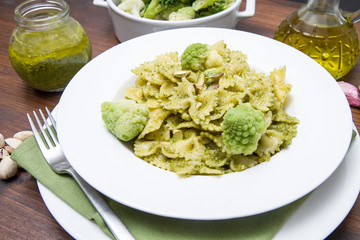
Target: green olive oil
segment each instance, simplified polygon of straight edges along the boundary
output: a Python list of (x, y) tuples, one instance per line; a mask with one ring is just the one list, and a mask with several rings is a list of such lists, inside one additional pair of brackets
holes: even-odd
[(337, 15), (321, 12), (316, 12), (308, 11), (300, 16), (296, 11), (280, 24), (274, 35), (274, 39), (278, 40), (296, 48), (312, 58), (326, 69), (335, 79), (339, 79), (348, 73), (355, 65), (357, 61), (359, 53), (359, 43), (357, 34), (352, 22), (344, 19), (339, 19)]

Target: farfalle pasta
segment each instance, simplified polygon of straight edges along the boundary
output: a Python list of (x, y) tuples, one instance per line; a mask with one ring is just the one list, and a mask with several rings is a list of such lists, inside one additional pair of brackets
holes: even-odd
[[(291, 85), (285, 82), (285, 67), (275, 69), (268, 75), (252, 69), (246, 61), (246, 56), (241, 51), (228, 49), (222, 40), (210, 46), (205, 69), (197, 71), (182, 69), (181, 56), (176, 52), (165, 53), (158, 56), (152, 61), (146, 62), (132, 70), (136, 77), (135, 85), (125, 90), (125, 98), (130, 99), (140, 104), (145, 104), (150, 112), (146, 125), (134, 142), (134, 151), (135, 155), (153, 165), (166, 170), (172, 171), (180, 175), (218, 175), (241, 171), (254, 166), (265, 161), (269, 161), (270, 157), (289, 145), (297, 133), (298, 119), (287, 114), (284, 109), (284, 102), (291, 89)], [(262, 132), (255, 151), (250, 154), (236, 154), (224, 143), (222, 122), (227, 111), (242, 104), (246, 104), (263, 115), (266, 129)]]

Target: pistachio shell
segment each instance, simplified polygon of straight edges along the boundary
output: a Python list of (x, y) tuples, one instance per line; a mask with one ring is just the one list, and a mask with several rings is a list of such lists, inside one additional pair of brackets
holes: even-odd
[(6, 145), (4, 148), (10, 155), (14, 150), (14, 148), (10, 146)]
[(5, 145), (5, 141), (4, 137), (0, 132), (0, 148), (4, 147)]
[(14, 149), (19, 145), (23, 142), (22, 141), (18, 139), (14, 138), (9, 138), (5, 139), (5, 142), (6, 144)]
[(19, 132), (15, 134), (14, 134), (13, 138), (17, 139), (21, 141), (25, 141), (28, 138), (32, 136), (33, 136), (33, 132), (31, 131), (21, 131)]
[(18, 167), (17, 163), (13, 161), (10, 157), (11, 156), (5, 156), (0, 163), (0, 179), (4, 180), (14, 176), (16, 174)]

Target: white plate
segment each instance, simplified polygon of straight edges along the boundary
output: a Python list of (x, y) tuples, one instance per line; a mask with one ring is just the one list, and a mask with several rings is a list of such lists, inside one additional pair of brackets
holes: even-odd
[[(58, 135), (66, 156), (77, 172), (90, 184), (104, 194), (118, 202), (140, 210), (164, 216), (189, 219), (222, 219), (247, 216), (265, 212), (285, 205), (305, 195), (316, 188), (332, 174), (343, 159), (351, 139), (351, 112), (345, 96), (337, 83), (326, 70), (310, 58), (293, 48), (266, 37), (236, 30), (207, 28), (185, 29), (187, 28), (159, 32), (147, 35), (122, 43), (103, 53), (94, 59), (78, 72), (65, 90), (60, 100), (58, 112)], [(127, 148), (105, 129), (99, 108), (102, 102), (112, 100), (124, 91), (125, 87), (133, 84), (134, 78), (131, 69), (146, 61), (154, 59), (156, 55), (175, 50), (181, 53), (185, 47), (194, 42), (214, 43), (223, 39), (230, 49), (238, 49), (248, 55), (248, 63), (267, 72), (284, 65), (287, 69), (286, 82), (291, 83), (293, 87), (286, 109), (288, 113), (300, 119), (297, 137), (293, 139), (292, 145), (274, 156), (270, 161), (241, 172), (219, 176), (197, 176), (186, 178), (179, 177), (174, 173), (157, 168), (134, 156), (133, 152)]]
[[(302, 239), (313, 240), (324, 239), (341, 223), (351, 209), (358, 196), (360, 187), (360, 160), (360, 140), (358, 136), (351, 146), (345, 158), (339, 167), (330, 178), (316, 189), (285, 223), (276, 235), (274, 240), (304, 240)], [(76, 239), (81, 240), (85, 240), (95, 239), (100, 240), (108, 238), (100, 229), (97, 225), (85, 218), (60, 199), (44, 186), (38, 183), (39, 190), (44, 201), (49, 210), (54, 217), (65, 230)]]

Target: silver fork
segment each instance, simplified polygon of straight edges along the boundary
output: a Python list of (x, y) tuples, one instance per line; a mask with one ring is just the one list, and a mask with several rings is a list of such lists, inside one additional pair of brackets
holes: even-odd
[[(56, 122), (49, 110), (46, 108), (47, 114), (54, 128), (54, 130), (50, 128), (49, 124), (41, 110), (39, 108), (39, 112), (43, 121), (43, 124), (40, 122), (39, 117), (34, 110), (33, 113), (39, 128), (43, 136), (43, 139), (40, 135), (37, 128), (32, 120), (31, 116), (27, 114), (28, 119), (38, 145), (44, 157), (49, 165), (55, 172), (60, 174), (67, 173), (71, 175), (82, 189), (93, 205), (102, 217), (116, 239), (126, 240), (135, 238), (130, 233), (126, 227), (120, 220), (105, 201), (99, 192), (93, 188), (84, 180), (80, 177), (67, 160), (57, 139), (56, 134)], [(44, 124), (46, 128), (44, 129), (43, 125)]]

